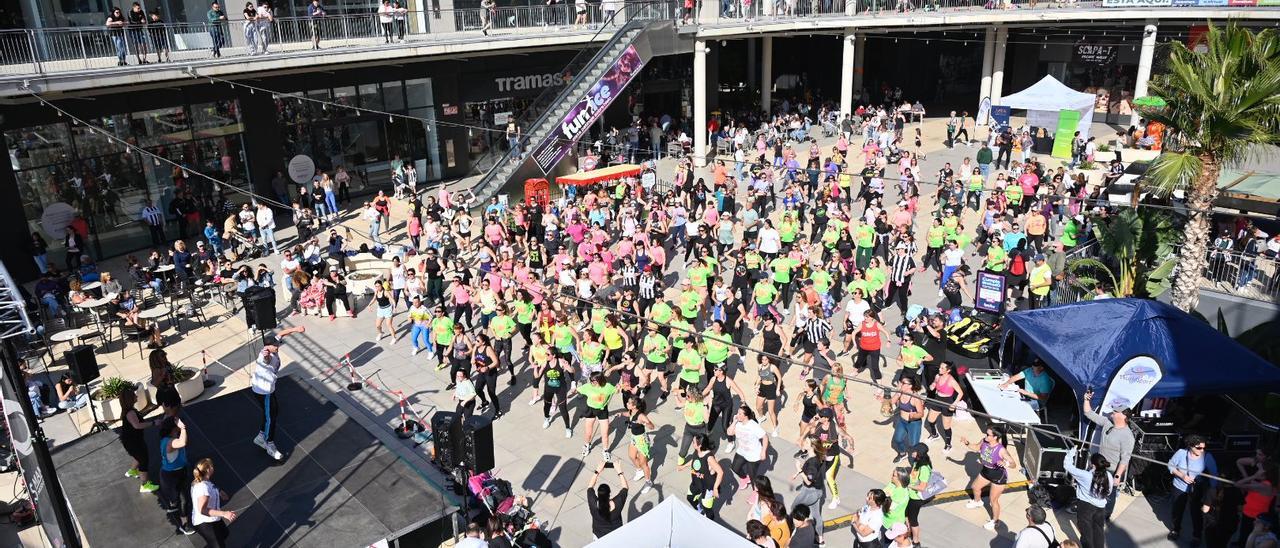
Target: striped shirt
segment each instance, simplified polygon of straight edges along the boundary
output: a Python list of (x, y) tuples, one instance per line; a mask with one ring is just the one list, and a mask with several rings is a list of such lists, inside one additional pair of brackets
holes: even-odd
[(905, 253), (901, 254), (896, 254), (890, 259), (891, 277), (892, 282), (899, 285), (904, 284), (916, 266), (914, 259), (910, 254)]
[(805, 323), (804, 330), (805, 335), (808, 342), (815, 344), (820, 341), (826, 340), (832, 328), (830, 323), (826, 319), (819, 317), (815, 317), (810, 319)]
[(153, 205), (142, 208), (141, 215), (144, 221), (153, 226), (158, 226), (164, 224), (164, 217), (161, 211)]
[(639, 279), (639, 296), (643, 299), (650, 300), (656, 298), (656, 290), (657, 278), (651, 273), (643, 273)]

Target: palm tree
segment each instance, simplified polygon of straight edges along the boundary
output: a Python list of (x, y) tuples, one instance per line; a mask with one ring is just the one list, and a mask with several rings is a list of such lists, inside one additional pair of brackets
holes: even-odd
[(1148, 173), (1149, 183), (1163, 194), (1179, 188), (1185, 191), (1189, 215), (1172, 290), (1172, 303), (1186, 312), (1198, 305), (1200, 278), (1206, 266), (1212, 208), (1219, 194), (1217, 183), (1221, 170), (1270, 148), (1257, 146), (1280, 144), (1280, 36), (1270, 28), (1256, 32), (1233, 24), (1224, 27), (1210, 26), (1205, 36), (1206, 52), (1192, 52), (1182, 42), (1170, 41), (1166, 72), (1154, 78), (1150, 86), (1153, 93), (1165, 99), (1167, 106), (1160, 109), (1141, 109), (1145, 118), (1165, 124), (1170, 130), (1168, 150), (1154, 161)]

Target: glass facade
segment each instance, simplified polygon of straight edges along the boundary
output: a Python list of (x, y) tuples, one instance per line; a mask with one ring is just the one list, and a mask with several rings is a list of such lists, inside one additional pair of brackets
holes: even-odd
[(281, 96), (276, 97), (277, 117), (284, 136), (284, 164), (298, 153), (312, 157), (318, 169), (331, 172), (341, 165), (352, 175), (351, 190), (354, 195), (389, 186), (392, 163), (414, 162), (420, 181), (439, 180), (442, 176), (439, 145), (435, 124), (436, 114), (431, 78), (403, 81), (399, 80), (353, 86), (308, 90), (304, 96), (337, 104), (407, 115), (421, 120), (388, 117)]
[[(140, 221), (141, 210), (150, 199), (168, 216), (165, 237), (172, 240), (184, 227), (186, 237), (200, 233), (205, 215), (214, 215), (222, 193), (212, 182), (191, 174), (195, 171), (241, 188), (248, 188), (242, 142), (243, 125), (236, 100), (226, 100), (85, 119), (93, 127), (65, 122), (5, 131), (12, 169), (31, 232), (40, 232), (50, 244), (51, 260), (62, 263), (66, 222), (73, 216), (83, 220), (88, 229), (86, 244), (92, 256), (114, 256), (152, 246), (151, 232)], [(179, 195), (188, 195), (197, 213), (180, 221), (169, 207)], [(175, 163), (180, 167), (126, 148), (108, 134)]]

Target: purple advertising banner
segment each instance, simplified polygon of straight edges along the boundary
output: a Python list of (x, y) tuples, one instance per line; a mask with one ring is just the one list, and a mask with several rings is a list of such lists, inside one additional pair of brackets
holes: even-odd
[(633, 46), (629, 46), (616, 61), (591, 88), (588, 93), (569, 109), (557, 128), (549, 134), (533, 153), (533, 158), (544, 173), (550, 173), (558, 162), (566, 156), (582, 135), (587, 134), (592, 123), (596, 121), (625, 87), (640, 71), (645, 62)]

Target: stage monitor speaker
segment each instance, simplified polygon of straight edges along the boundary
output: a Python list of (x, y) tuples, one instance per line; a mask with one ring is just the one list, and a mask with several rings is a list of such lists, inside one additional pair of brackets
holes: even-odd
[(462, 422), (462, 433), (459, 446), (460, 463), (477, 473), (493, 469), (495, 464), (493, 430), (492, 421), (486, 417), (474, 416), (467, 420)]
[(99, 368), (93, 348), (88, 345), (78, 345), (65, 352), (64, 356), (68, 364), (73, 381), (77, 384), (86, 384), (100, 377)]
[(251, 324), (261, 331), (265, 331), (277, 328), (276, 312), (274, 308), (274, 300), (273, 295), (267, 294), (260, 294), (251, 297), (251, 315), (252, 319)]
[(432, 438), (434, 442), (436, 463), (443, 469), (450, 470), (458, 466), (460, 462), (459, 456), (459, 442), (462, 435), (459, 415), (452, 412), (441, 411), (434, 414), (431, 420)]
[(1029, 477), (1032, 481), (1056, 480), (1065, 476), (1064, 461), (1070, 447), (1062, 437), (1041, 431), (1044, 430), (1059, 431), (1057, 427), (1052, 425), (1041, 424), (1027, 434), (1023, 461)]

